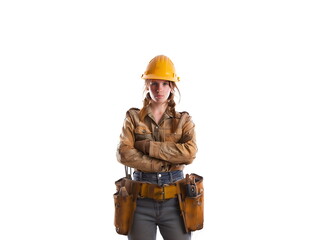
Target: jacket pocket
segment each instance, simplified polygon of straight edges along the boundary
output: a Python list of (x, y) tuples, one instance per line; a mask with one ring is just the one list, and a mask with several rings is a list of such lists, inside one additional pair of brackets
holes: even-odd
[(146, 127), (144, 126), (138, 126), (134, 129), (135, 141), (145, 140), (147, 139), (149, 140), (153, 140), (152, 132)]

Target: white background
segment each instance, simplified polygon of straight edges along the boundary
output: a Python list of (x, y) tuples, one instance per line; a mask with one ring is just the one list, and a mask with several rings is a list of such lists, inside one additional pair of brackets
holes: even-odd
[(196, 161), (184, 171), (197, 173), (205, 177), (205, 228), (193, 234), (193, 239), (214, 239), (219, 240), (254, 239), (319, 239), (319, 178), (318, 174), (319, 118), (318, 112), (319, 10), (314, 1), (268, 1), (167, 1), (83, 1), (1, 1), (0, 6), (0, 186), (0, 239), (46, 239), (127, 239), (116, 234), (113, 225), (113, 203), (114, 181), (123, 176), (123, 167), (116, 160), (115, 153), (126, 110), (132, 107), (141, 107), (143, 95), (143, 82), (140, 77), (150, 59), (159, 54), (165, 54), (172, 59), (181, 78), (179, 86), (182, 97), (177, 110), (191, 113), (196, 126), (199, 150)]

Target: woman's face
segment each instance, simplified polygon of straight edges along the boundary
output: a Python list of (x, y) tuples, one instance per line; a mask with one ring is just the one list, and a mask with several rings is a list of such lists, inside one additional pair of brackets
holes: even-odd
[(171, 88), (169, 82), (170, 81), (162, 80), (150, 80), (149, 86), (149, 90), (151, 98), (154, 102), (161, 103), (162, 103), (166, 102), (171, 92)]

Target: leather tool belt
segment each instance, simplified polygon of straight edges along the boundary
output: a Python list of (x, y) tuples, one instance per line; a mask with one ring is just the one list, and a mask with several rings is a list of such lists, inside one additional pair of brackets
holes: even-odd
[(134, 212), (136, 207), (136, 198), (148, 198), (160, 201), (178, 197), (181, 213), (183, 219), (186, 232), (199, 230), (203, 228), (204, 196), (203, 179), (204, 178), (196, 174), (186, 174), (186, 178), (183, 179), (168, 185), (158, 186), (157, 184), (135, 181), (127, 177), (121, 178), (115, 182), (117, 192), (114, 194), (115, 214), (114, 224), (116, 228), (117, 233), (124, 235), (127, 235), (132, 224)]
[(160, 186), (159, 185), (145, 182), (140, 182), (125, 178), (122, 178), (116, 182), (117, 191), (119, 191), (121, 187), (125, 187), (126, 191), (127, 189), (128, 194), (135, 194), (137, 198), (150, 198), (156, 200), (164, 200), (174, 198), (176, 198), (178, 193), (179, 193), (178, 189), (178, 185), (177, 182), (172, 184)]

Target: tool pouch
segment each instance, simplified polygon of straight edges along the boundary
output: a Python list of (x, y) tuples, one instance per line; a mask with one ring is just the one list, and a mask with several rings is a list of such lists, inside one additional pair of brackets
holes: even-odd
[(136, 202), (139, 185), (136, 181), (131, 180), (130, 174), (126, 177), (122, 178), (116, 181), (115, 183), (117, 191), (113, 196), (114, 200), (115, 210), (114, 221), (114, 225), (117, 233), (123, 235), (128, 235), (133, 221), (134, 212), (136, 207)]
[(133, 199), (133, 195), (123, 195), (121, 192), (123, 191), (114, 194), (115, 213), (114, 222), (114, 223), (116, 230), (118, 234), (127, 235), (130, 229), (130, 228), (135, 207), (135, 203)]
[(187, 174), (185, 179), (181, 180), (178, 184), (179, 184), (180, 194), (178, 195), (180, 207), (184, 222), (186, 232), (199, 230), (203, 228), (204, 216), (204, 194), (203, 181), (203, 177), (195, 174)]

